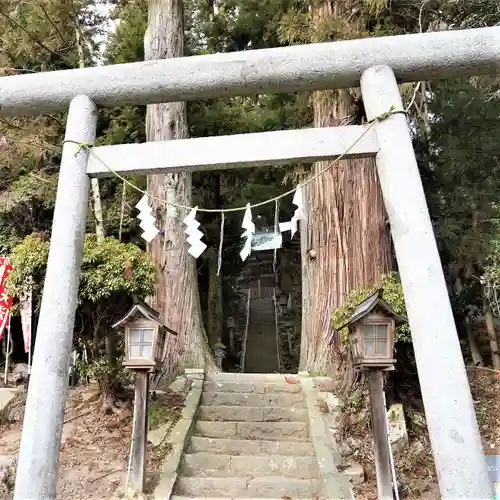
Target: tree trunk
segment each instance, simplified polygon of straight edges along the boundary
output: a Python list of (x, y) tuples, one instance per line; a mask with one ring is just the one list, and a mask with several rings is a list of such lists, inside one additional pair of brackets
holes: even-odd
[[(164, 354), (164, 376), (174, 375), (184, 368), (189, 367), (203, 368), (208, 361), (208, 368), (213, 366), (203, 324), (198, 289), (196, 262), (189, 254), (182, 223), (187, 211), (166, 205), (150, 198), (150, 202), (157, 216), (157, 222), (160, 233), (148, 247), (157, 265), (157, 281), (152, 306), (160, 312), (166, 325), (178, 332), (178, 337), (168, 336)], [(149, 21), (145, 39), (145, 60), (153, 60), (183, 56), (184, 48), (183, 19), (183, 0), (149, 0)], [(153, 105), (147, 106), (146, 133), (147, 141), (185, 139), (188, 135), (186, 104), (182, 102)], [(182, 173), (148, 176), (148, 192), (155, 198), (187, 206), (191, 206), (191, 174)]]
[(497, 337), (494, 324), (492, 312), (489, 304), (486, 298), (483, 302), (483, 308), (485, 316), (486, 324), (489, 340), (490, 348), (492, 355), (492, 365), (495, 370), (500, 370), (500, 354)]
[[(211, 248), (207, 251), (208, 257), (208, 276), (209, 280), (208, 291), (207, 324), (209, 344), (212, 349), (215, 344), (222, 342), (224, 316), (223, 315), (222, 271), (222, 265), (219, 271), (219, 249), (220, 239), (223, 235), (221, 229), (222, 214), (213, 214), (213, 222), (206, 226)], [(223, 202), (221, 192), (222, 174), (214, 172), (213, 177), (214, 184), (213, 191), (215, 206), (220, 207)]]
[(223, 308), (222, 285), (222, 279), (221, 274), (217, 275), (218, 267), (218, 253), (213, 247), (210, 251), (208, 264), (209, 274), (208, 299), (208, 335), (210, 346), (212, 347), (216, 344), (221, 342), (223, 329)]
[(478, 366), (483, 367), (484, 363), (483, 358), (478, 345), (477, 339), (472, 329), (471, 320), (470, 316), (465, 317), (465, 323), (472, 360), (474, 366)]
[[(336, 365), (331, 346), (334, 334), (331, 317), (334, 310), (343, 305), (349, 293), (357, 289), (371, 285), (384, 273), (393, 268), (390, 234), (375, 164), (373, 158), (342, 160), (306, 187), (305, 193), (307, 220), (301, 227), (302, 270), (303, 280), (302, 333), (300, 369), (334, 374)], [(339, 91), (315, 92), (313, 102), (316, 127), (335, 126), (353, 124), (357, 110), (350, 90)], [(349, 0), (338, 2), (331, 0), (319, 0), (313, 4), (313, 23), (320, 26), (328, 18), (337, 19), (347, 12), (351, 12), (356, 2)], [(313, 165), (312, 175), (325, 168), (328, 162), (320, 162)]]

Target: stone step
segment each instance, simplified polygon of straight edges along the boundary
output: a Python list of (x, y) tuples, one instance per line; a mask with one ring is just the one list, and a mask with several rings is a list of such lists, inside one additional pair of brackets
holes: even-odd
[(278, 383), (285, 384), (287, 378), (298, 378), (297, 374), (275, 374), (271, 373), (255, 374), (243, 373), (221, 372), (216, 373), (207, 373), (205, 376), (205, 382), (236, 382), (259, 383)]
[(181, 470), (181, 474), (186, 477), (200, 476), (217, 477), (231, 477), (274, 476), (291, 477), (301, 479), (313, 479), (318, 477), (318, 466), (315, 457), (285, 456), (278, 455), (256, 456), (250, 456), (242, 455), (238, 456), (204, 453), (184, 454)]
[(309, 419), (307, 409), (303, 408), (285, 407), (239, 406), (200, 406), (198, 413), (198, 419), (206, 421), (223, 421), (246, 422), (305, 422)]
[[(175, 495), (171, 497), (170, 496), (170, 500), (190, 500), (199, 499), (203, 498), (203, 500), (260, 500), (261, 497), (255, 497), (251, 498), (247, 496), (243, 497), (214, 497), (189, 497), (183, 496)], [(269, 498), (266, 500), (283, 500), (283, 497), (279, 498)], [(298, 498), (300, 499), (293, 499), (296, 500), (307, 500)], [(306, 499), (309, 500), (311, 499)]]
[(175, 488), (175, 495), (205, 498), (209, 497), (236, 498), (278, 498), (289, 497), (295, 500), (298, 498), (309, 499), (315, 498), (321, 490), (321, 483), (316, 480), (296, 479), (285, 477), (255, 477), (251, 476), (245, 478), (211, 477), (181, 477), (177, 482)]
[(260, 393), (214, 392), (204, 392), (202, 395), (201, 404), (204, 406), (219, 406), (223, 405), (234, 406), (271, 406), (294, 407), (300, 407), (305, 408), (304, 398), (302, 393), (291, 393), (281, 392), (258, 394)]
[(195, 425), (194, 434), (198, 436), (217, 438), (261, 440), (282, 441), (307, 441), (309, 438), (309, 430), (307, 422), (215, 422), (198, 420)]
[(301, 392), (301, 388), (299, 384), (275, 383), (263, 383), (259, 382), (255, 383), (245, 382), (205, 382), (203, 386), (203, 392), (220, 392), (243, 393), (257, 393), (261, 394), (278, 393), (297, 393)]
[(284, 455), (288, 456), (292, 455), (304, 457), (309, 457), (314, 456), (314, 451), (311, 443), (299, 441), (278, 441), (211, 438), (193, 436), (190, 441), (187, 450), (188, 453), (215, 453), (233, 455)]

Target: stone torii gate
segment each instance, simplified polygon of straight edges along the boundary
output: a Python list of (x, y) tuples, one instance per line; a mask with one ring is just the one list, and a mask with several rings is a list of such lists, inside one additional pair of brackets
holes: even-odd
[[(89, 191), (89, 177), (110, 175), (106, 168), (77, 143), (93, 144), (96, 132), (96, 106), (132, 105), (262, 93), (355, 87), (360, 85), (368, 120), (372, 120), (392, 109), (403, 110), (397, 83), (465, 75), (494, 74), (500, 69), (500, 27), (367, 39), (155, 61), (0, 78), (0, 116), (26, 116), (69, 109), (45, 283), (17, 471), (15, 500), (55, 499), (62, 425), (67, 391), (68, 367), (73, 331)], [(449, 299), (405, 114), (396, 113), (378, 122), (346, 156), (375, 155), (385, 205), (387, 209), (409, 317), (426, 414), (442, 498), (492, 499), (493, 495)], [(353, 126), (287, 131), (94, 148), (94, 153), (120, 172), (161, 173), (289, 163), (298, 160), (323, 160), (338, 157), (365, 128)]]

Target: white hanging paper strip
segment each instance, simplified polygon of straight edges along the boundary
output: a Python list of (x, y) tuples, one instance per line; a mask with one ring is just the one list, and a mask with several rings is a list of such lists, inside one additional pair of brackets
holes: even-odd
[(200, 224), (196, 219), (196, 215), (198, 207), (194, 207), (186, 217), (183, 222), (187, 226), (185, 232), (188, 236), (187, 241), (190, 246), (188, 253), (197, 259), (207, 249), (207, 245), (200, 240), (204, 235), (202, 231), (198, 229)]
[(280, 223), (279, 228), (281, 232), (290, 231), (292, 239), (297, 230), (299, 220), (306, 220), (304, 212), (302, 190), (300, 186), (296, 189), (293, 199), (292, 203), (297, 207), (291, 220), (287, 222)]
[(141, 199), (136, 205), (136, 207), (139, 211), (137, 218), (141, 221), (140, 226), (143, 231), (141, 237), (149, 243), (158, 235), (159, 229), (155, 226), (156, 218), (152, 214), (153, 209), (149, 206), (148, 201), (148, 195), (144, 195)]
[[(136, 205), (136, 207), (142, 214), (142, 212), (151, 213), (152, 211), (151, 207), (149, 205), (148, 200), (148, 196), (145, 194), (139, 201)], [(139, 219), (140, 217), (141, 213), (140, 215), (139, 213)]]
[(154, 226), (149, 226), (151, 227), (146, 228), (141, 236), (144, 239), (149, 243), (159, 234), (159, 229), (158, 229)]
[(249, 204), (247, 204), (242, 224), (242, 226), (245, 230), (241, 237), (242, 238), (246, 238), (243, 248), (240, 253), (240, 258), (244, 261), (247, 259), (251, 252), (251, 247), (253, 235), (255, 232), (255, 224), (253, 223), (251, 209)]
[(156, 221), (155, 217), (150, 214), (139, 214), (142, 216), (138, 217), (141, 221), (142, 222), (138, 225), (145, 231), (150, 227), (154, 226), (154, 225)]

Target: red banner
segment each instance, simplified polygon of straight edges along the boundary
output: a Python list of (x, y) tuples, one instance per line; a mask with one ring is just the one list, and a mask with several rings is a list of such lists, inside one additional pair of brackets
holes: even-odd
[(9, 273), (12, 269), (9, 259), (6, 257), (0, 257), (0, 340), (2, 339), (5, 328), (8, 323), (10, 315), (10, 309), (12, 306), (13, 301), (12, 297), (8, 296), (5, 290), (6, 280)]

